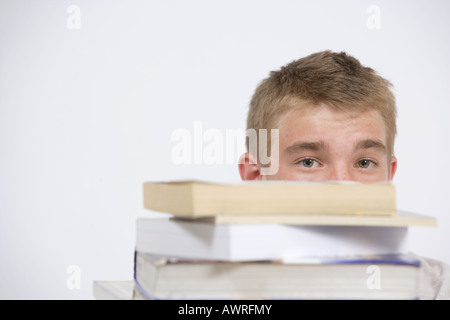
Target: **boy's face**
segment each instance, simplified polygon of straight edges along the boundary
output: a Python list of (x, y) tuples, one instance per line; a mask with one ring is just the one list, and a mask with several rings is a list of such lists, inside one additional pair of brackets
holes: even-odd
[[(348, 113), (332, 110), (325, 106), (311, 108), (306, 107), (289, 111), (279, 119), (279, 148), (273, 146), (272, 151), (278, 153), (279, 160), (277, 173), (273, 175), (262, 175), (260, 165), (248, 163), (238, 165), (242, 180), (292, 180), (315, 181), (356, 181), (366, 183), (392, 180), (396, 170), (397, 161), (395, 157), (387, 155), (385, 125), (380, 114), (374, 110), (364, 112)], [(246, 153), (243, 157), (252, 160), (252, 155)], [(272, 158), (277, 155), (273, 153)]]

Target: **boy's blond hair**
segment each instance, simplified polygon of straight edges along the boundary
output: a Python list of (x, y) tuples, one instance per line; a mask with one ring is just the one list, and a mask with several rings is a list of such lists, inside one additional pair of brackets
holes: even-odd
[(392, 85), (389, 81), (376, 74), (374, 70), (364, 66), (356, 59), (343, 52), (339, 53), (328, 51), (322, 51), (292, 62), (283, 67), (279, 70), (270, 72), (270, 75), (259, 84), (251, 100), (247, 120), (247, 129), (255, 129), (258, 133), (260, 129), (266, 129), (269, 134), (271, 129), (278, 128), (278, 121), (282, 115), (290, 109), (299, 108), (303, 106), (312, 107), (324, 104), (332, 109), (347, 112), (362, 112), (368, 110), (377, 110), (381, 115), (386, 126), (387, 150), (389, 159), (393, 154), (394, 143), (396, 132), (396, 107), (395, 98), (390, 89)]

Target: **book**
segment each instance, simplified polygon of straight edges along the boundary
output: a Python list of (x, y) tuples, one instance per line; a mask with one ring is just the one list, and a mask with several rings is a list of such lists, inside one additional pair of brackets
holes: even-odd
[(291, 257), (301, 257), (341, 255), (380, 254), (403, 253), (408, 251), (408, 227), (353, 226), (311, 225), (298, 226), (294, 225), (272, 224), (217, 224), (193, 220), (185, 220), (170, 218), (138, 218), (136, 222), (136, 250), (140, 252), (191, 259), (200, 259), (230, 261), (270, 260)]
[(136, 300), (134, 296), (135, 296), (135, 285), (133, 281), (94, 281), (93, 286), (93, 293), (94, 297), (98, 300)]
[(136, 252), (134, 277), (135, 283), (144, 297), (148, 299), (418, 299), (417, 283), (420, 261), (408, 255), (381, 255), (346, 257), (323, 257), (316, 259), (299, 259), (288, 261), (221, 262), (209, 260), (185, 260)]
[(96, 300), (148, 300), (142, 294), (138, 288), (135, 284), (133, 280), (124, 280), (120, 281), (93, 281), (93, 295)]
[(203, 218), (196, 218), (195, 221), (207, 222), (215, 224), (273, 224), (275, 223), (291, 225), (315, 225), (338, 226), (367, 226), (390, 227), (407, 227), (412, 226), (433, 227), (437, 227), (437, 219), (433, 217), (406, 211), (399, 210), (395, 216), (372, 216), (368, 215), (362, 216), (338, 215), (280, 215), (276, 214), (270, 215), (218, 215), (213, 217)]
[(172, 182), (144, 182), (143, 189), (144, 208), (177, 216), (194, 218), (203, 217), (213, 217), (219, 215), (296, 215), (300, 214), (317, 215), (396, 216), (396, 195), (394, 185), (386, 183), (367, 184), (352, 182), (311, 182), (289, 181), (246, 181), (239, 183), (217, 183), (197, 181), (174, 181)]

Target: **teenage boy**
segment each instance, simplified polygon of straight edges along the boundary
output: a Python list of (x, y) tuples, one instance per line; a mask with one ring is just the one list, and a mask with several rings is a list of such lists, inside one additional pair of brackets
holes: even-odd
[[(392, 181), (397, 167), (397, 160), (394, 154), (394, 142), (396, 134), (396, 105), (390, 82), (380, 76), (372, 69), (364, 66), (356, 59), (346, 54), (322, 51), (292, 62), (277, 71), (272, 71), (268, 77), (259, 84), (251, 100), (247, 121), (247, 129), (267, 130), (269, 143), (271, 129), (278, 129), (278, 139), (266, 145), (258, 145), (255, 153), (247, 152), (241, 156), (239, 167), (240, 176), (244, 180), (292, 180), (315, 181), (354, 181), (367, 183)], [(442, 262), (426, 258), (420, 257), (422, 263), (419, 292), (421, 299), (450, 299), (450, 267)], [(261, 162), (258, 155), (270, 155), (271, 163)]]

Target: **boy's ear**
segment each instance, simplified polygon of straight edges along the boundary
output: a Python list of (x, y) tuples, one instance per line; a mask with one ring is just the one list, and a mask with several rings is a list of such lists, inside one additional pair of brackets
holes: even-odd
[(251, 154), (247, 152), (240, 156), (238, 167), (239, 167), (239, 172), (242, 180), (261, 180), (262, 176), (261, 175), (260, 167), (255, 157)]
[(397, 166), (397, 158), (394, 156), (392, 156), (391, 163), (391, 168), (390, 172), (389, 181), (392, 181), (394, 176), (396, 172)]

